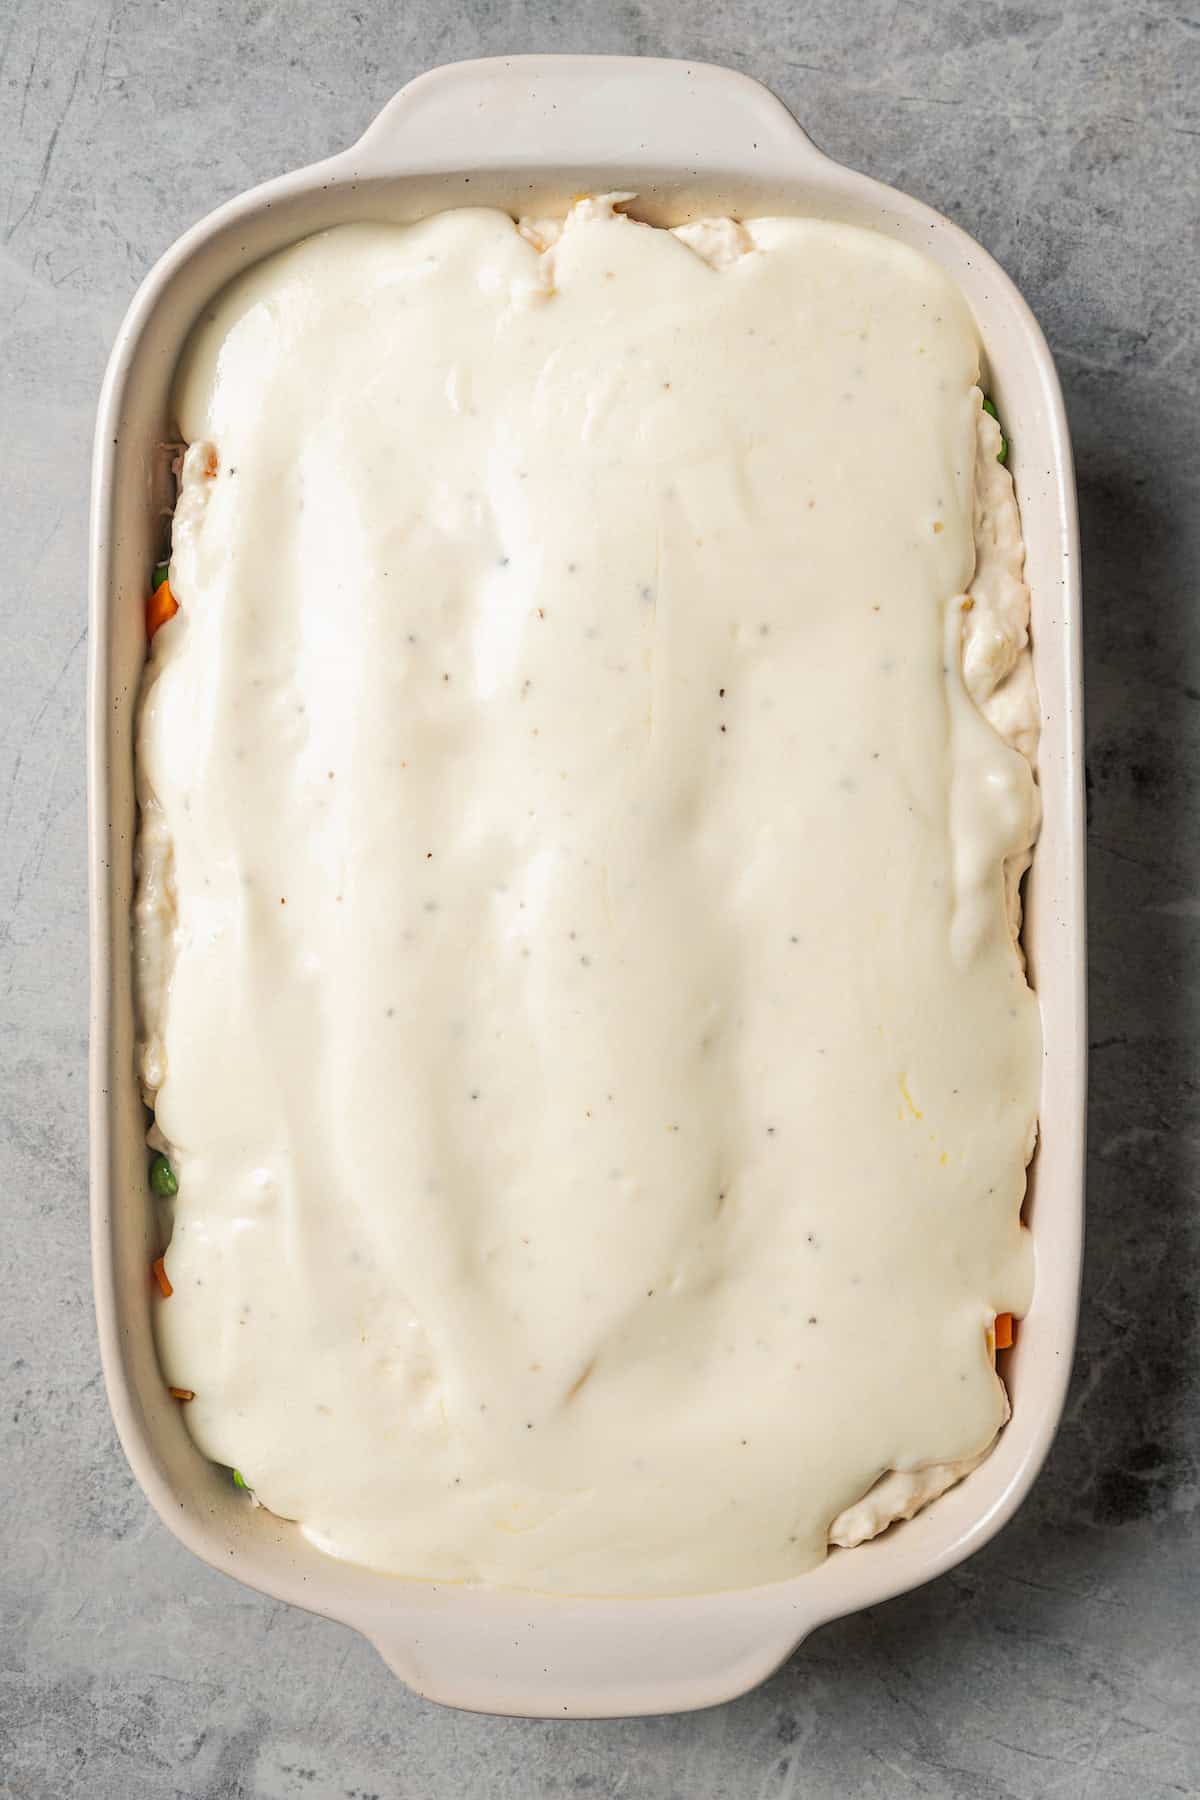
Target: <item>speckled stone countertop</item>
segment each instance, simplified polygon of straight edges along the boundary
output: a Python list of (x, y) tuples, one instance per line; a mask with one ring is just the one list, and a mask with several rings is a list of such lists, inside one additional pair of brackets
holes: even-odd
[[(1200, 1133), (1197, 944), (1200, 927), (1200, 371), (1197, 354), (1200, 20), (1160, 0), (978, 0), (920, 6), (913, 0), (458, 0), (186, 0), (9, 0), (0, 9), (0, 633), (0, 1257), (0, 1793), (8, 1800), (373, 1800), (846, 1800), (847, 1796), (1122, 1800), (1200, 1794)], [(108, 347), (137, 280), (182, 228), (233, 192), (348, 143), (401, 83), (438, 61), (519, 50), (629, 51), (708, 58), (765, 78), (830, 153), (930, 201), (981, 239), (1010, 271), (1042, 319), (1064, 377), (1077, 455), (1084, 536), (1090, 789), (1091, 1095), (1088, 1252), (1080, 1349), (1064, 1425), (1046, 1471), (1016, 1522), (970, 1564), (920, 1592), (819, 1632), (775, 1679), (747, 1698), (699, 1716), (549, 1725), (461, 1716), (414, 1699), (349, 1631), (256, 1596), (196, 1563), (152, 1517), (117, 1448), (98, 1371), (86, 1236), (86, 971), (83, 742), (87, 490), (93, 410)]]

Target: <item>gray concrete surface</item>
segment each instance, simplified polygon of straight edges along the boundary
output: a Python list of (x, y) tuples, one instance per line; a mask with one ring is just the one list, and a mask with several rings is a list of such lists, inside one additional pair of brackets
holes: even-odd
[[(1200, 20), (1160, 0), (975, 0), (935, 6), (908, 0), (459, 0), (459, 4), (240, 0), (4, 0), (0, 7), (0, 673), (0, 1256), (0, 1792), (9, 1799), (552, 1800), (776, 1800), (851, 1796), (1122, 1800), (1200, 1794), (1200, 1365), (1196, 939), (1200, 929), (1200, 724), (1196, 198)], [(579, 1725), (502, 1722), (455, 1715), (411, 1698), (349, 1632), (253, 1595), (196, 1564), (150, 1515), (115, 1443), (97, 1370), (86, 1244), (83, 694), (86, 499), (93, 409), (107, 348), (136, 281), (178, 231), (224, 196), (349, 141), (393, 90), (424, 66), (474, 54), (538, 48), (640, 51), (706, 57), (764, 76), (832, 153), (923, 196), (982, 238), (1015, 276), (1044, 322), (1065, 377), (1078, 457), (1085, 542), (1091, 779), (1092, 1085), (1089, 1249), (1081, 1347), (1066, 1421), (1046, 1473), (1019, 1519), (983, 1555), (931, 1588), (821, 1632), (760, 1692), (703, 1716)]]

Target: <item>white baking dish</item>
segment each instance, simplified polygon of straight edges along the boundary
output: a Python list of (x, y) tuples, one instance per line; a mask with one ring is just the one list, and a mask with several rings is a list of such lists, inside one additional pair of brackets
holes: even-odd
[[(711, 66), (617, 57), (529, 57), (454, 65), (423, 76), (394, 97), (357, 145), (328, 161), (269, 183), (219, 208), (167, 252), (137, 293), (114, 347), (100, 405), (93, 484), (89, 719), (92, 971), (91, 1126), (94, 1269), (101, 1346), (112, 1411), (131, 1466), (162, 1519), (201, 1558), (264, 1592), (339, 1619), (363, 1632), (407, 1683), (430, 1698), (479, 1710), (534, 1715), (607, 1715), (691, 1709), (735, 1696), (767, 1676), (816, 1625), (929, 1580), (983, 1545), (1020, 1505), (1045, 1457), (1060, 1414), (1071, 1361), (1081, 1266), (1085, 1056), (1079, 572), (1075, 497), (1066, 422), (1054, 366), (1036, 323), (1005, 274), (969, 237), (928, 208), (825, 158), (766, 90), (743, 76)], [(1027, 1208), (1037, 1250), (1036, 1298), (1007, 1365), (1015, 1412), (994, 1454), (964, 1482), (914, 1520), (787, 1583), (676, 1600), (575, 1600), (400, 1581), (323, 1557), (291, 1526), (252, 1506), (194, 1447), (160, 1377), (151, 1331), (149, 1262), (161, 1247), (146, 1180), (145, 1120), (134, 1077), (129, 918), (135, 817), (132, 756), (133, 714), (145, 649), (143, 611), (147, 572), (161, 541), (168, 387), (187, 330), (214, 293), (249, 263), (311, 232), (347, 219), (412, 218), (462, 203), (549, 212), (577, 190), (635, 189), (638, 215), (664, 225), (715, 212), (794, 212), (865, 224), (924, 250), (951, 271), (975, 310), (987, 352), (990, 385), (1009, 434), (1028, 551), (1037, 675), (1044, 715), (1040, 770), (1046, 815), (1027, 907), (1026, 941), (1046, 1032), (1042, 1132)]]

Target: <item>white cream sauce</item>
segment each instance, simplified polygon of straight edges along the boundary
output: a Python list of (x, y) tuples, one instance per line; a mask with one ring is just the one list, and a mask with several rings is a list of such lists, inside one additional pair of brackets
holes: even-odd
[(586, 201), (562, 229), (461, 210), (409, 227), (345, 227), (303, 243), (242, 277), (199, 325), (177, 387), (187, 454), (170, 572), (181, 611), (154, 639), (138, 743), (143, 826), (138, 911), (144, 1080), (180, 1180), (157, 1330), (167, 1380), (196, 1391), (185, 1415), (198, 1444), (331, 1553), (409, 1575), (596, 1593), (706, 1590), (788, 1577), (924, 1501), (984, 1451), (1008, 1412), (986, 1339), (995, 1312), (1027, 1307), (1033, 1259), (1019, 1216), (1039, 1094), (1040, 1028), (1015, 941), (1015, 882), (1036, 832), (1035, 719), (1017, 513), (980, 405), (978, 339), (965, 302), (935, 265), (876, 234), (799, 219), (654, 231)]

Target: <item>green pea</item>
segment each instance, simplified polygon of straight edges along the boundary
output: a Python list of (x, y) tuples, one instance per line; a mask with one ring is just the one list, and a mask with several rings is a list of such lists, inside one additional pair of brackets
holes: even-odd
[(149, 1172), (149, 1181), (153, 1193), (159, 1198), (171, 1198), (178, 1194), (178, 1181), (174, 1171), (167, 1157), (161, 1153), (156, 1153), (151, 1160)]
[(238, 1469), (232, 1469), (232, 1476), (235, 1487), (248, 1491), (248, 1485)]
[(156, 591), (168, 577), (169, 561), (160, 561), (154, 566), (152, 578), (152, 590)]
[[(1008, 455), (1009, 443), (1001, 429), (1001, 447), (997, 454), (997, 461), (1002, 465), (1006, 464)], [(999, 424), (998, 413), (990, 397), (984, 396), (982, 402), (983, 410)]]

